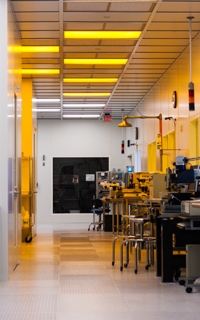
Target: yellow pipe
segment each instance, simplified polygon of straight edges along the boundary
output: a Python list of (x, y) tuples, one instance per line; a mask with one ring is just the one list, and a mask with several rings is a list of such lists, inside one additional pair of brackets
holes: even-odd
[(157, 115), (159, 116), (124, 116), (124, 120), (125, 122), (127, 118), (138, 118), (143, 119), (152, 118), (162, 120), (162, 114)]

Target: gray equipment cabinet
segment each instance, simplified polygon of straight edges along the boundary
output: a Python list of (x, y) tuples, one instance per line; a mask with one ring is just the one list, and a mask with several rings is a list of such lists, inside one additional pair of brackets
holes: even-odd
[(108, 196), (109, 194), (109, 189), (105, 189), (99, 184), (104, 181), (110, 182), (110, 172), (108, 171), (99, 171), (97, 172), (96, 173), (96, 199), (101, 199), (105, 196)]

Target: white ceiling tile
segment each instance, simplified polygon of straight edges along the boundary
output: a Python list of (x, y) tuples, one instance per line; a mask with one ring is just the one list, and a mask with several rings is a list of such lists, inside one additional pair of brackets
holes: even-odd
[(52, 38), (56, 39), (54, 38), (59, 38), (60, 36), (59, 31), (21, 31), (22, 37), (28, 39), (43, 39)]
[(172, 1), (162, 2), (159, 8), (159, 12), (175, 12), (179, 13), (180, 12), (185, 12), (183, 11), (187, 12), (185, 13), (192, 12), (190, 13), (198, 11), (200, 12), (200, 2), (198, 1), (183, 1), (177, 0), (179, 1), (174, 0), (170, 0)]
[(141, 69), (139, 70), (146, 69), (167, 69), (165, 68), (169, 66), (170, 65), (162, 64), (144, 64), (146, 65), (139, 63), (136, 65), (137, 64), (131, 65), (130, 63), (129, 68), (130, 69), (132, 68), (137, 69)]
[(59, 46), (59, 39), (22, 39), (22, 46)]
[(133, 46), (105, 46), (101, 45), (97, 46), (89, 46), (91, 45), (85, 46), (71, 46), (67, 45), (69, 46), (64, 46), (63, 49), (64, 52), (93, 52), (100, 53), (98, 52), (111, 53), (111, 52), (118, 53), (124, 52), (128, 53), (131, 53), (133, 49)]
[(64, 31), (102, 31), (103, 29), (103, 23), (87, 22), (78, 23), (80, 22), (65, 22), (64, 25)]
[(59, 53), (33, 53), (29, 52), (31, 53), (22, 53), (22, 58), (30, 58), (45, 59), (59, 59), (60, 57)]
[[(187, 20), (189, 25), (189, 22), (186, 16), (188, 16), (190, 11), (185, 13), (181, 12), (183, 10), (179, 10), (181, 11), (176, 13), (174, 12), (168, 12), (156, 13), (156, 14), (153, 20), (155, 23), (155, 21), (162, 22), (181, 22), (187, 22)], [(193, 21), (200, 21), (200, 10), (199, 10), (192, 15), (195, 15), (195, 20)]]
[(115, 74), (119, 75), (121, 73), (121, 69), (93, 69), (91, 68), (86, 70), (82, 69), (78, 68), (80, 69), (73, 69), (65, 68), (64, 70), (64, 74), (68, 74), (73, 72), (73, 74), (84, 74), (88, 72), (90, 75), (90, 73), (93, 74), (99, 74), (97, 75), (103, 74), (107, 74), (105, 75), (111, 74)]
[(64, 9), (65, 11), (74, 12), (88, 12), (93, 11), (91, 12), (100, 11), (106, 11), (108, 6), (108, 3), (106, 2), (100, 2), (94, 1), (96, 2), (70, 2), (64, 3)]
[(55, 11), (59, 11), (59, 2), (57, 1), (12, 1), (14, 9), (17, 12), (27, 12), (31, 11), (34, 12), (38, 12), (49, 11), (47, 12)]
[(59, 21), (59, 13), (55, 12), (48, 13), (44, 12), (31, 13), (27, 12), (25, 13), (16, 13), (16, 15), (17, 21), (22, 22), (44, 22)]
[(121, 1), (123, 2), (112, 2), (109, 11), (129, 12), (133, 11), (134, 12), (147, 12), (151, 10), (152, 6), (152, 4), (156, 2), (157, 1), (148, 2), (144, 2), (140, 1), (136, 2), (127, 2)]
[(105, 23), (110, 21), (113, 22), (122, 22), (120, 21), (129, 22), (145, 22), (149, 19), (150, 15), (150, 13), (140, 13), (140, 14), (132, 12), (123, 13), (103, 12), (80, 12), (76, 13), (72, 12), (64, 12), (63, 16), (64, 18), (64, 22), (73, 22), (71, 21), (78, 22), (76, 21), (83, 22), (87, 22), (91, 21), (98, 22), (105, 22)]
[(28, 68), (33, 69), (31, 68), (40, 69), (60, 69), (60, 64), (36, 64), (38, 63), (32, 64), (26, 64), (22, 63), (22, 68), (25, 69), (30, 69)]
[(113, 23), (112, 22), (108, 23), (107, 21), (105, 28), (106, 31), (142, 31), (144, 27), (144, 23), (140, 23), (120, 22), (122, 23), (117, 22)]
[(32, 22), (22, 22), (20, 23), (19, 24), (19, 29), (22, 31), (46, 31), (51, 30), (55, 31), (55, 30), (59, 31), (60, 27), (59, 26), (59, 22), (36, 22), (38, 23)]
[(96, 53), (89, 53), (91, 52), (83, 53), (74, 52), (72, 53), (65, 53), (64, 58), (73, 59), (95, 59), (96, 57)]
[[(148, 31), (156, 31), (160, 30), (164, 31), (188, 31), (189, 33), (189, 24), (188, 20), (184, 22), (152, 22), (150, 25), (148, 29)], [(195, 31), (199, 31), (200, 29), (200, 22), (198, 21), (195, 22), (193, 19), (192, 26), (192, 30)]]
[(173, 52), (175, 53), (167, 52), (147, 52), (143, 53), (137, 52), (136, 54), (135, 52), (134, 59), (148, 59), (146, 58), (151, 59), (151, 58), (154, 59), (166, 59), (164, 58), (170, 59), (168, 58), (172, 59), (176, 59), (178, 57), (179, 53)]
[[(147, 31), (144, 38), (146, 39), (150, 38), (151, 39), (157, 38), (158, 39), (188, 39), (189, 37), (189, 32), (185, 31), (151, 31)], [(192, 38), (194, 38), (197, 34), (197, 32), (195, 31), (193, 32), (192, 33)]]
[(142, 46), (140, 45), (137, 51), (137, 53), (152, 53), (150, 52), (159, 53), (178, 53), (182, 52), (185, 48), (185, 46), (157, 46), (153, 45), (151, 46)]
[(146, 45), (152, 46), (163, 45), (163, 46), (170, 45), (176, 46), (177, 45), (184, 46), (186, 47), (189, 43), (189, 37), (185, 39), (160, 39), (142, 39), (141, 44), (141, 46)]
[(119, 46), (130, 46), (135, 47), (133, 46), (137, 43), (136, 42), (135, 40), (125, 40), (119, 39), (121, 40), (108, 39), (110, 40), (101, 40), (101, 45), (105, 45), (106, 47), (106, 45)]
[(151, 58), (141, 59), (134, 59), (134, 57), (131, 61), (131, 63), (137, 64), (138, 63), (145, 63), (145, 64), (151, 63), (160, 64), (158, 63), (164, 64), (162, 63), (171, 64), (174, 62), (174, 59), (166, 59), (168, 58), (162, 59), (155, 59)]
[(86, 46), (98, 46), (100, 42), (98, 39), (64, 39), (64, 46), (82, 46), (84, 48)]
[(112, 53), (114, 52), (108, 53), (104, 53), (98, 52), (97, 54), (97, 58), (102, 59), (128, 59), (130, 54), (128, 53)]

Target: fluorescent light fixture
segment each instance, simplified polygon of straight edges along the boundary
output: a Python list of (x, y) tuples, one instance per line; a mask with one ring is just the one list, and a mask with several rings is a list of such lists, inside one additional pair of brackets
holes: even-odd
[(126, 64), (126, 63), (128, 59), (64, 59), (64, 64), (82, 64), (103, 65), (108, 64), (108, 65), (112, 64), (117, 65), (122, 65)]
[(139, 31), (65, 31), (64, 33), (64, 37), (68, 39), (138, 39), (141, 34), (141, 32)]
[(60, 99), (34, 99), (33, 97), (32, 102), (47, 103), (48, 102), (49, 103), (60, 102)]
[(21, 48), (21, 52), (24, 53), (32, 52), (33, 53), (52, 53), (59, 52), (59, 46), (22, 46)]
[(21, 72), (23, 74), (59, 74), (60, 72), (60, 70), (58, 69), (22, 69)]
[(64, 78), (63, 81), (67, 83), (108, 83), (117, 82), (118, 80), (118, 78)]
[(66, 97), (105, 97), (110, 96), (110, 93), (64, 93), (63, 96)]
[(73, 107), (77, 108), (81, 108), (83, 107), (88, 108), (92, 107), (90, 108), (100, 107), (98, 108), (103, 107), (106, 105), (104, 104), (63, 104), (63, 107), (68, 107), (68, 108), (70, 107), (75, 108)]
[(98, 115), (93, 115), (89, 114), (91, 115), (85, 115), (87, 114), (83, 115), (79, 115), (77, 114), (73, 115), (69, 114), (71, 115), (65, 115), (67, 114), (63, 115), (63, 118), (96, 118), (100, 117), (99, 113)]
[(61, 109), (59, 108), (43, 109), (42, 108), (38, 109), (32, 109), (33, 111), (40, 112), (60, 112)]

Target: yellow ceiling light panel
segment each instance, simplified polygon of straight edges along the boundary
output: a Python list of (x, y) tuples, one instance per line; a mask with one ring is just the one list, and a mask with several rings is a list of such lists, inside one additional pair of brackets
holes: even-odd
[(66, 83), (110, 83), (117, 82), (118, 80), (118, 78), (65, 78), (62, 80)]
[(140, 37), (141, 33), (140, 31), (65, 31), (64, 33), (64, 37), (67, 39), (132, 39), (137, 39)]
[(27, 52), (36, 53), (58, 53), (59, 51), (59, 46), (22, 46), (21, 48), (21, 52), (24, 53), (29, 53)]
[(66, 97), (106, 97), (110, 96), (110, 93), (64, 93), (63, 96)]
[(7, 48), (8, 52), (19, 53), (21, 53), (21, 48), (23, 47), (19, 46), (8, 46)]
[(23, 74), (59, 74), (60, 72), (60, 70), (58, 69), (22, 69), (21, 72)]
[(126, 64), (126, 63), (128, 59), (64, 59), (64, 64), (72, 64), (79, 65), (84, 64), (91, 65), (89, 64), (96, 65), (101, 64), (105, 65), (109, 64), (108, 65), (112, 64), (117, 65), (122, 65)]

